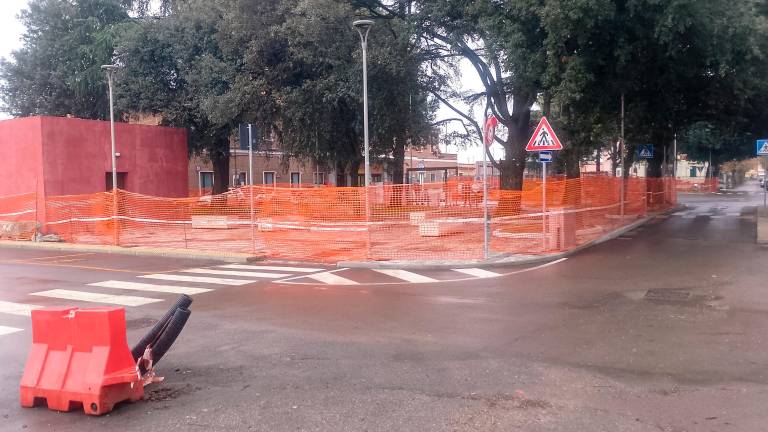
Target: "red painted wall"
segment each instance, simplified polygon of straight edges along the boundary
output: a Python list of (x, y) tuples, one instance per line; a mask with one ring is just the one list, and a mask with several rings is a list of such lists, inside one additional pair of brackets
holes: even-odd
[(41, 123), (40, 116), (19, 119), (0, 121), (0, 196), (4, 196), (35, 192), (39, 184), (41, 192), (43, 179), (42, 166), (41, 137), (40, 127)]
[[(106, 191), (105, 176), (111, 169), (111, 154), (110, 122), (102, 121), (56, 117), (40, 117), (43, 167), (45, 182), (45, 192), (48, 196), (92, 193)], [(116, 123), (116, 151), (121, 154), (117, 161), (117, 171), (126, 173), (125, 190), (148, 195), (171, 197), (187, 197), (187, 169), (188, 165), (187, 146), (187, 134), (184, 129), (122, 123)]]

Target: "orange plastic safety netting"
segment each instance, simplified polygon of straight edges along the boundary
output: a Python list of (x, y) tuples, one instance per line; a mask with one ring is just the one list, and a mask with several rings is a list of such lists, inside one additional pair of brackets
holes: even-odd
[[(110, 192), (87, 195), (52, 197), (46, 200), (46, 230), (55, 232), (70, 242), (253, 253), (267, 257), (328, 262), (348, 260), (452, 260), (480, 259), (484, 256), (484, 211), (482, 182), (453, 181), (444, 183), (358, 187), (289, 187), (259, 186), (238, 188), (225, 194), (174, 199), (154, 197), (121, 191), (116, 196)], [(567, 250), (599, 237), (652, 211), (662, 210), (676, 204), (676, 193), (673, 179), (628, 178), (624, 180), (622, 201), (622, 179), (608, 176), (590, 176), (571, 180), (548, 180), (545, 191), (540, 180), (527, 180), (522, 191), (490, 189), (488, 194), (489, 250), (491, 254), (541, 254)]]
[(0, 197), (0, 239), (23, 240), (27, 240), (32, 238), (36, 231), (37, 218), (36, 193), (28, 193), (10, 196)]
[(703, 178), (701, 179), (692, 178), (688, 179), (675, 179), (676, 189), (679, 192), (697, 192), (710, 193), (717, 192), (719, 185), (718, 178)]

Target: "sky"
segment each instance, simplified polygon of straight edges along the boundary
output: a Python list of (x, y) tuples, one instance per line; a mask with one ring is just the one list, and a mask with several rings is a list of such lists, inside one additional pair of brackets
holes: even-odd
[[(24, 28), (16, 17), (27, 4), (27, 0), (0, 0), (0, 57), (8, 57), (13, 50), (21, 47), (21, 38)], [(482, 160), (482, 147), (478, 141), (477, 145), (464, 149), (450, 148), (440, 148), (443, 152), (458, 152), (460, 162), (472, 162), (476, 160)], [(467, 63), (462, 65), (461, 69), (462, 73), (461, 85), (464, 90), (480, 90), (482, 86), (473, 68)], [(437, 114), (437, 120), (456, 116), (448, 107), (441, 106)], [(503, 157), (503, 148), (498, 144), (494, 144), (491, 149), (495, 157)], [(461, 130), (457, 124), (449, 126), (450, 130)], [(6, 113), (0, 113), (0, 119), (9, 117)], [(482, 123), (482, 119), (478, 117), (477, 122)], [(374, 43), (373, 37), (370, 43)]]

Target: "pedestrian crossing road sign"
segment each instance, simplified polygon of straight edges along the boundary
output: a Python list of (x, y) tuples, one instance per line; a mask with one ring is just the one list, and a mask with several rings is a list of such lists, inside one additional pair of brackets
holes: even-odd
[(652, 159), (653, 157), (653, 145), (651, 144), (642, 144), (638, 146), (637, 151), (637, 155), (639, 159)]
[(542, 118), (526, 147), (526, 151), (537, 151), (562, 150), (563, 146), (555, 134), (552, 128), (545, 117)]
[(756, 141), (756, 154), (759, 156), (768, 156), (768, 139), (762, 139)]

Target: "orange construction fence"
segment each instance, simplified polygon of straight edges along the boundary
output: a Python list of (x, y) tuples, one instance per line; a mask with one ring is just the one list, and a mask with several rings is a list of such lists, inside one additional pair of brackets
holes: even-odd
[[(42, 229), (72, 243), (155, 247), (251, 253), (276, 258), (329, 262), (349, 260), (460, 260), (484, 258), (482, 183), (461, 180), (442, 183), (356, 187), (286, 187), (264, 186), (242, 187), (220, 195), (206, 195), (187, 198), (161, 198), (122, 191), (46, 198)], [(568, 250), (602, 236), (651, 212), (663, 210), (677, 204), (674, 179), (625, 178), (624, 203), (621, 199), (622, 179), (608, 176), (588, 176), (580, 179), (547, 181), (545, 206), (541, 180), (527, 180), (522, 191), (490, 189), (488, 199), (489, 254), (544, 254)], [(5, 220), (3, 214), (36, 221), (35, 195), (0, 198), (0, 221)]]
[(717, 192), (719, 185), (719, 178), (708, 178), (698, 179), (692, 178), (690, 179), (676, 179), (676, 190), (679, 192), (703, 192), (710, 193)]
[(37, 230), (37, 205), (35, 192), (24, 194), (0, 197), (0, 239), (23, 240), (31, 240)]

